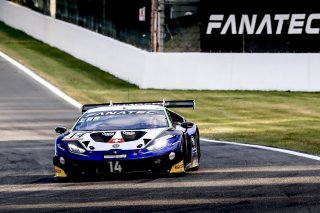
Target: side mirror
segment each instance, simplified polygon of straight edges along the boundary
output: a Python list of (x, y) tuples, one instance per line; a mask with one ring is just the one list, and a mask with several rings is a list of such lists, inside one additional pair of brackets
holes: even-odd
[(63, 127), (56, 127), (55, 130), (56, 133), (61, 134), (65, 133), (67, 130), (67, 128)]
[(191, 128), (194, 126), (194, 123), (186, 121), (186, 122), (181, 123), (181, 126), (186, 129)]

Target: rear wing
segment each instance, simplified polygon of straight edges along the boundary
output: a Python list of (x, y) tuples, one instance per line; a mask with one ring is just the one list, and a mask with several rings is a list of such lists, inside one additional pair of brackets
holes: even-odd
[(86, 112), (86, 111), (91, 109), (100, 107), (117, 106), (125, 106), (144, 105), (156, 105), (165, 107), (170, 108), (191, 108), (195, 109), (195, 100), (180, 100), (168, 101), (162, 100), (164, 101), (152, 102), (133, 102), (119, 103), (115, 103), (109, 102), (111, 103), (93, 104), (86, 104), (82, 106), (82, 113)]

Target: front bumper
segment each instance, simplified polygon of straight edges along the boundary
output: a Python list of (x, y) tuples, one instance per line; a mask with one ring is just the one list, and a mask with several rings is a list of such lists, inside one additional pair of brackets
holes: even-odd
[(62, 177), (73, 176), (86, 175), (105, 174), (118, 173), (139, 172), (162, 173), (183, 173), (185, 170), (182, 155), (178, 152), (173, 160), (169, 160), (169, 153), (159, 156), (155, 156), (147, 158), (138, 159), (130, 160), (121, 159), (117, 160), (104, 160), (100, 161), (92, 160), (78, 160), (70, 158), (64, 157), (63, 156), (63, 160), (59, 160), (61, 156), (54, 156), (53, 161), (55, 168), (55, 173), (56, 177)]

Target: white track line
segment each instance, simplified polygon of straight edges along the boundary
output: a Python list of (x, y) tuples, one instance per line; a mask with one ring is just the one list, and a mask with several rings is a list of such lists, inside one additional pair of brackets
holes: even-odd
[[(2, 57), (21, 70), (38, 82), (47, 88), (55, 94), (63, 99), (72, 105), (81, 110), (82, 104), (78, 102), (61, 91), (61, 90), (54, 86), (50, 83), (39, 76), (29, 69), (13, 59), (2, 52), (0, 50), (0, 56)], [(216, 143), (221, 143), (235, 145), (249, 147), (279, 152), (293, 155), (306, 158), (315, 160), (320, 161), (320, 157), (318, 156), (311, 155), (283, 149), (269, 147), (263, 146), (258, 145), (244, 144), (233, 142), (222, 141), (212, 140), (202, 138), (201, 141), (205, 142)]]
[(13, 59), (2, 52), (0, 50), (0, 56), (2, 57), (9, 62), (31, 77), (38, 82), (47, 88), (55, 94), (63, 99), (72, 105), (79, 109), (81, 109), (82, 105), (74, 99), (70, 97), (61, 91), (61, 90), (54, 86), (50, 83), (39, 76), (29, 69)]
[(269, 147), (259, 145), (245, 144), (240, 143), (223, 141), (213, 140), (201, 138), (201, 141), (205, 142), (214, 143), (218, 143), (234, 145), (248, 147), (260, 149), (267, 150), (284, 153), (297, 156), (306, 158), (314, 160), (320, 161), (320, 157), (318, 156), (302, 153), (294, 151), (284, 149)]

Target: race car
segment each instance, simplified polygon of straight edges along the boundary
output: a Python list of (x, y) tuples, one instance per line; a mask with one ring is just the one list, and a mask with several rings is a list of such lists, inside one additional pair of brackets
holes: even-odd
[(201, 156), (199, 136), (199, 130), (196, 124), (188, 121), (184, 117), (169, 109), (175, 107), (188, 107), (195, 108), (195, 100), (180, 100), (178, 101), (142, 102), (100, 104), (91, 104), (83, 105), (82, 110), (82, 114), (70, 131), (63, 127), (57, 127), (55, 130), (58, 135), (55, 142), (55, 155), (53, 158), (53, 162), (55, 169), (55, 178), (62, 179), (68, 177), (77, 177), (87, 175), (134, 172), (161, 173), (184, 173), (188, 170), (195, 170), (199, 169)]

